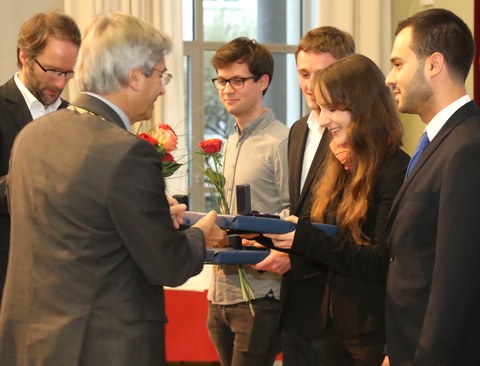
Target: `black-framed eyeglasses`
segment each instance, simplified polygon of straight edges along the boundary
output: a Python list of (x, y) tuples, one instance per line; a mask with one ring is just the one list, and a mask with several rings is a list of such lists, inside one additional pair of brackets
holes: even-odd
[(34, 59), (35, 63), (40, 67), (47, 77), (52, 78), (57, 78), (62, 76), (63, 75), (66, 79), (70, 79), (74, 77), (75, 72), (73, 71), (62, 71), (55, 69), (47, 68), (40, 63), (37, 59)]
[(171, 80), (173, 77), (174, 76), (166, 71), (162, 71), (155, 68), (152, 69), (160, 73), (161, 82), (163, 86), (164, 86), (168, 85)]
[(249, 77), (236, 77), (228, 79), (220, 78), (216, 78), (212, 79), (212, 81), (215, 87), (219, 90), (224, 90), (226, 87), (227, 83), (229, 83), (232, 89), (237, 90), (242, 89), (244, 86), (246, 80), (250, 80), (252, 79), (256, 81), (260, 78), (253, 76)]

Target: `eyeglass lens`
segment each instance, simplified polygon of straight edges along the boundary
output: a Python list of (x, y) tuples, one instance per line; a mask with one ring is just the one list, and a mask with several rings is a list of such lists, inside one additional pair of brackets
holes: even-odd
[(236, 90), (241, 89), (243, 88), (246, 80), (255, 79), (255, 77), (246, 77), (244, 78), (236, 78), (226, 79), (220, 78), (212, 79), (213, 82), (215, 87), (220, 90), (224, 90), (226, 87), (227, 83), (229, 83), (232, 89)]

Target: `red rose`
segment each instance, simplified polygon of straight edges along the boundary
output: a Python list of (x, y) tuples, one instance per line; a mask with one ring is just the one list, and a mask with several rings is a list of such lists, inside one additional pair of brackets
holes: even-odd
[(174, 157), (170, 153), (166, 153), (162, 158), (162, 162), (166, 163), (167, 162), (174, 163), (175, 161)]
[(167, 153), (173, 151), (177, 146), (178, 141), (177, 136), (173, 130), (169, 125), (165, 124), (161, 124), (156, 128), (152, 134), (153, 137), (157, 139), (159, 145), (161, 145)]
[(158, 143), (158, 141), (152, 136), (146, 133), (140, 133), (138, 136), (142, 139), (144, 140), (153, 146), (156, 146)]
[(213, 154), (220, 151), (221, 150), (222, 140), (217, 138), (211, 138), (213, 139), (208, 139), (201, 142), (198, 145), (203, 151), (206, 154)]
[(173, 129), (170, 125), (166, 124), (161, 124), (156, 128), (160, 129), (170, 131), (174, 133), (176, 135)]

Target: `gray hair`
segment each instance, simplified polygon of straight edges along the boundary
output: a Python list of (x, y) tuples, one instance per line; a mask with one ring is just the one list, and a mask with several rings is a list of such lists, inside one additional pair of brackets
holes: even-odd
[(109, 94), (117, 91), (128, 84), (130, 70), (139, 69), (145, 76), (149, 77), (157, 63), (164, 60), (165, 54), (171, 50), (172, 43), (169, 37), (156, 29), (151, 25), (133, 16), (121, 12), (108, 15), (101, 15), (95, 18), (86, 29), (76, 65), (76, 72), (80, 89), (84, 92), (92, 92), (98, 94)]

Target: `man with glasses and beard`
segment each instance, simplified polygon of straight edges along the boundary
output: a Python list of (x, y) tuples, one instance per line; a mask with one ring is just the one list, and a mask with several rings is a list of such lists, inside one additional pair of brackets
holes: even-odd
[(17, 44), (17, 62), (19, 70), (13, 77), (0, 87), (0, 259), (0, 304), (5, 280), (8, 257), (10, 236), (10, 217), (7, 209), (4, 184), (9, 162), (10, 154), (15, 137), (23, 127), (34, 119), (61, 108), (65, 108), (69, 103), (59, 97), (74, 74), (73, 70), (81, 42), (81, 33), (74, 20), (67, 16), (53, 12), (36, 14), (25, 22), (20, 29)]

